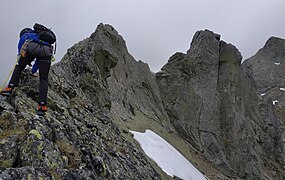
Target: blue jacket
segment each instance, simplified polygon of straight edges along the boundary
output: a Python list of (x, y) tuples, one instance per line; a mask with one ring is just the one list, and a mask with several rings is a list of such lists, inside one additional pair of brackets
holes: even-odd
[(32, 67), (32, 70), (31, 71), (33, 74), (36, 73), (39, 68), (38, 67), (38, 60), (36, 60)]
[(32, 33), (25, 33), (21, 36), (19, 41), (18, 44), (18, 54), (20, 54), (20, 51), (22, 46), (26, 40), (30, 40), (34, 42), (41, 43), (44, 45), (51, 45), (48, 43), (40, 40), (38, 35), (34, 32), (30, 32)]

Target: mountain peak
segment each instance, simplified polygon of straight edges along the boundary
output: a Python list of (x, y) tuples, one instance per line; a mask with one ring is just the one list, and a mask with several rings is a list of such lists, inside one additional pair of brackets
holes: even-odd
[(269, 38), (266, 42), (264, 46), (264, 48), (268, 49), (275, 48), (283, 48), (284, 50), (285, 46), (285, 40), (281, 38), (272, 36), (272, 37)]
[[(255, 75), (244, 70), (240, 63), (241, 56), (237, 48), (221, 40), (219, 35), (209, 30), (205, 30), (196, 32), (187, 53), (175, 53), (169, 60), (160, 73), (152, 74), (147, 64), (136, 60), (128, 51), (124, 39), (111, 25), (99, 24), (91, 36), (70, 47), (62, 60), (51, 67), (49, 76), (48, 109), (46, 116), (40, 117), (34, 114), (37, 103), (39, 80), (29, 75), (31, 70), (27, 69), (22, 73), (20, 85), (9, 98), (0, 97), (0, 179), (135, 179), (173, 179), (162, 171), (142, 150), (129, 131), (143, 131), (149, 129), (158, 134), (174, 146), (202, 172), (212, 179), (271, 179), (284, 179), (284, 173), (284, 124), (284, 84), (276, 83), (269, 87), (268, 94), (261, 97), (256, 89), (260, 84)], [(275, 47), (281, 52), (278, 47), (283, 42), (277, 38), (270, 38), (267, 44), (267, 57), (255, 56), (262, 59), (273, 57)], [(264, 73), (260, 67), (252, 70), (263, 73), (262, 80), (266, 76), (272, 74), (284, 64), (280, 61), (278, 65), (270, 60), (270, 67)]]

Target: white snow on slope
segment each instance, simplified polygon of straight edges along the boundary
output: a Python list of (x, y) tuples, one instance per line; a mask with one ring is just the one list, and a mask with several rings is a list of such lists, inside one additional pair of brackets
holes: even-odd
[(277, 63), (273, 63), (276, 65), (280, 65), (280, 62), (275, 62)]
[(201, 173), (182, 155), (172, 146), (166, 141), (158, 135), (150, 130), (146, 130), (145, 133), (136, 132), (134, 131), (129, 131), (134, 135), (134, 139), (137, 140), (146, 154), (148, 156), (156, 162), (161, 168), (164, 172), (173, 177), (174, 175), (185, 180), (206, 180), (202, 173)]
[(285, 91), (285, 88), (280, 88), (281, 91)]
[(272, 102), (274, 106), (275, 105), (278, 103), (278, 100), (275, 100)]

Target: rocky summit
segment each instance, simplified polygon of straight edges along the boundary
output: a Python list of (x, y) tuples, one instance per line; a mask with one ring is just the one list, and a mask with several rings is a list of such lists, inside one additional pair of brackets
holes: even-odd
[(160, 135), (178, 150), (201, 172), (210, 179), (285, 179), (285, 132), (284, 128), (285, 118), (285, 83), (284, 79), (285, 51), (285, 40), (272, 36), (257, 54), (241, 63), (242, 56), (236, 47), (221, 40), (221, 36), (209, 30), (197, 31), (193, 37), (189, 50), (185, 53), (178, 52), (171, 56), (160, 72), (152, 73), (146, 63), (136, 60), (128, 51), (125, 41), (111, 25), (99, 24), (94, 33), (89, 37), (79, 42), (69, 49), (61, 61), (51, 67), (49, 79), (48, 104), (49, 110), (43, 118), (36, 115), (39, 79), (30, 75), (29, 68), (22, 73), (20, 84), (9, 98), (0, 97), (0, 179), (131, 179), (174, 179), (160, 169), (157, 164), (145, 154), (138, 143), (134, 140), (130, 130), (143, 131), (150, 129)]

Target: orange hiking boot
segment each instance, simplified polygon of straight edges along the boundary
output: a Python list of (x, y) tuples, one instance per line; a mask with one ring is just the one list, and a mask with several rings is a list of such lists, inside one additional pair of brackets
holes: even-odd
[(0, 92), (1, 95), (4, 96), (9, 96), (7, 97), (11, 96), (11, 95), (13, 91), (13, 87), (11, 87), (7, 86), (5, 89)]
[(41, 116), (45, 115), (45, 111), (46, 112), (48, 108), (47, 109), (46, 103), (40, 102), (37, 109), (37, 113), (40, 117)]

